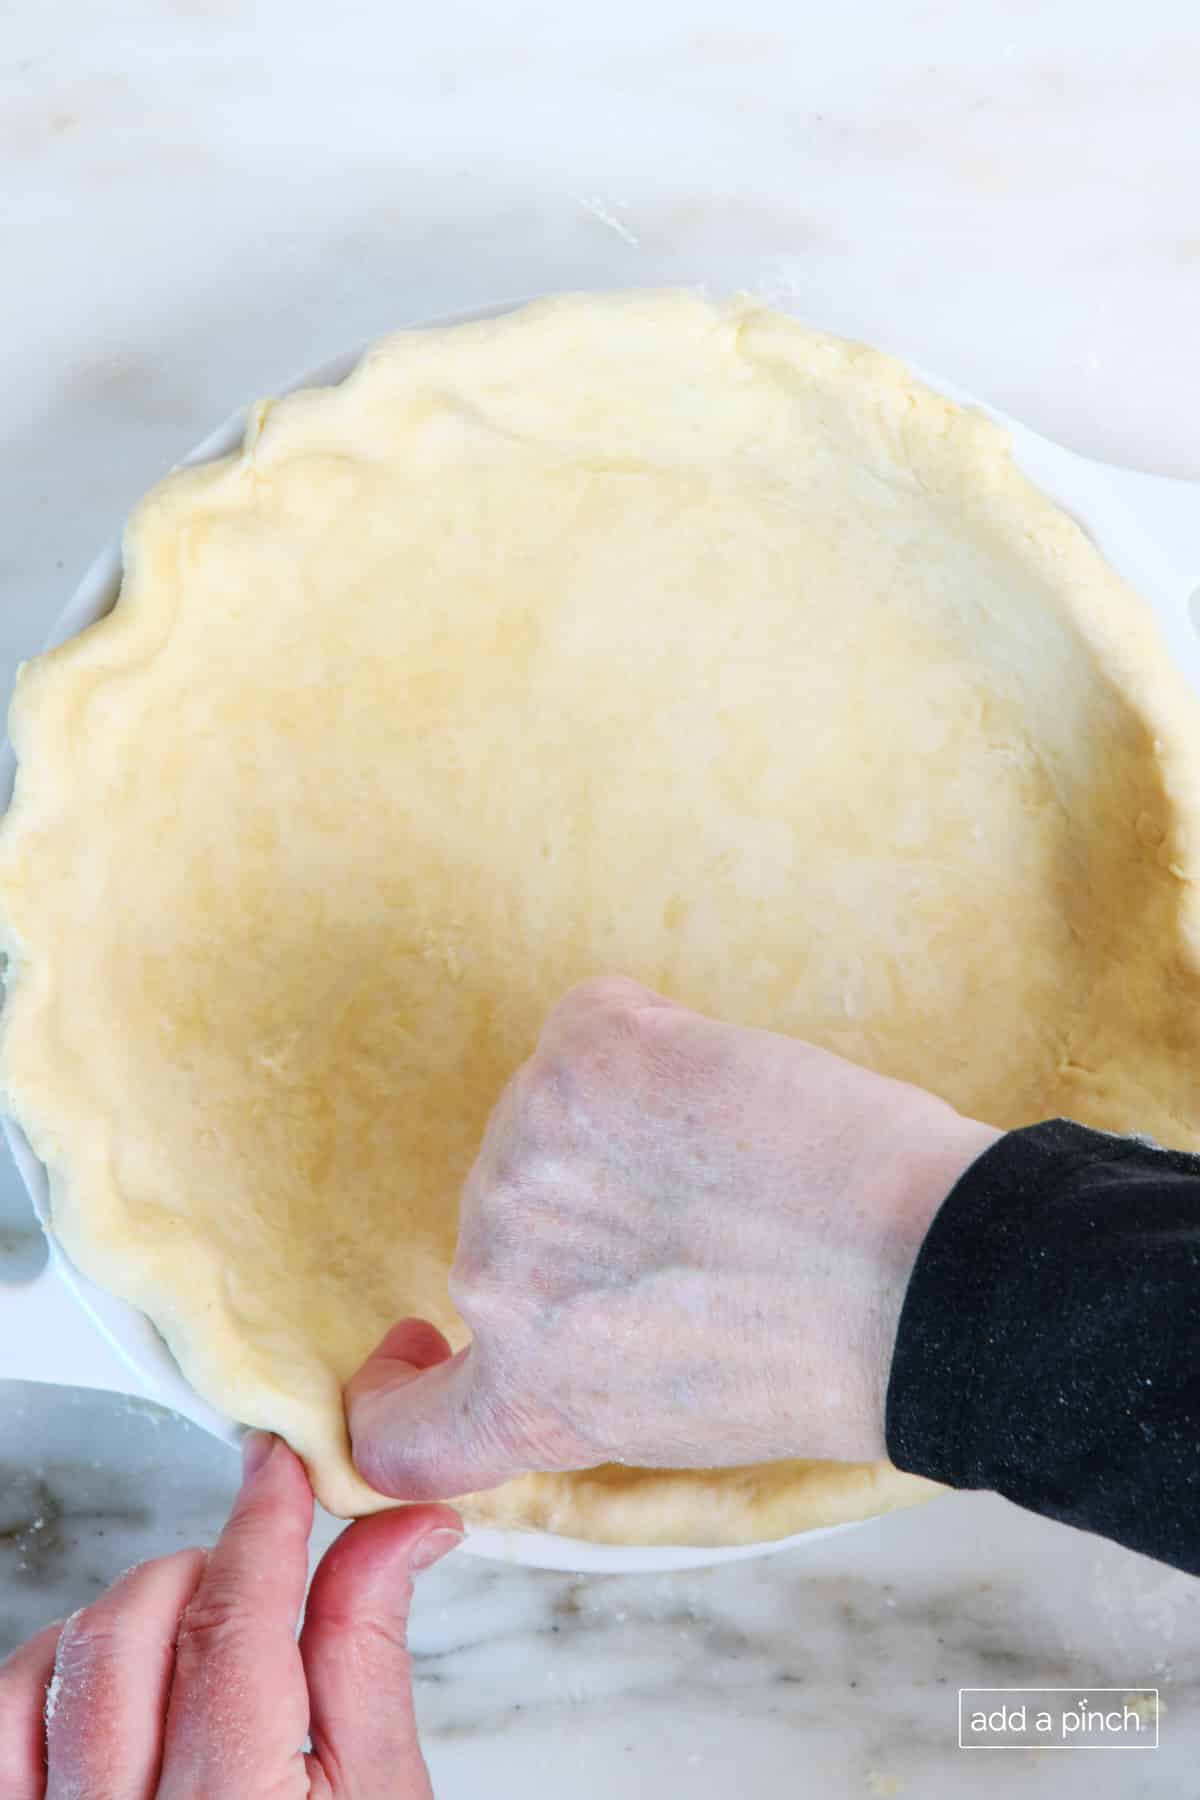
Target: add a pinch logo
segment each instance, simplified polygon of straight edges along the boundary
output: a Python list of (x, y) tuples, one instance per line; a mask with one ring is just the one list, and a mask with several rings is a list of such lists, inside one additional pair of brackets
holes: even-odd
[(965, 1688), (959, 1690), (959, 1747), (965, 1749), (1157, 1749), (1160, 1717), (1163, 1711), (1157, 1688), (1124, 1689), (1110, 1688)]

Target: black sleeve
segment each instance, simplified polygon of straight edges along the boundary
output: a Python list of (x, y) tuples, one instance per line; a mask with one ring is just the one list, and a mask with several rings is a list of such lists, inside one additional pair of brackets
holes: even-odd
[(936, 1215), (916, 1260), (901, 1313), (886, 1402), (887, 1448), (896, 1466), (958, 1488), (989, 1488), (1038, 1513), (1096, 1532), (1192, 1573), (1200, 1571), (1200, 1158), (1055, 1120), (1005, 1135), (965, 1173)]

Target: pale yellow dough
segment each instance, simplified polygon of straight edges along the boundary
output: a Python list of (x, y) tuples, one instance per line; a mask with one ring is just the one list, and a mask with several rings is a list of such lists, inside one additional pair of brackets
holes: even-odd
[[(198, 1390), (235, 1417), (282, 1431), (304, 1455), (325, 1504), (347, 1515), (382, 1505), (349, 1464), (339, 1387), (398, 1315), (424, 1313), (462, 1343), (446, 1291), (460, 1189), (491, 1107), (555, 999), (583, 976), (622, 970), (708, 1014), (811, 1038), (1005, 1127), (1056, 1113), (1197, 1146), (1196, 711), (1142, 601), (1118, 581), (1080, 530), (1016, 472), (999, 428), (929, 392), (894, 361), (742, 302), (658, 294), (552, 300), (495, 322), (387, 338), (344, 384), (260, 407), (242, 453), (165, 479), (136, 509), (126, 533), (123, 595), (111, 618), (23, 670), (11, 721), (21, 774), (0, 850), (0, 900), (12, 962), (0, 1068), (11, 1107), (52, 1173), (54, 1227), (79, 1265), (156, 1320)], [(797, 1462), (745, 1470), (533, 1476), (467, 1502), (470, 1517), (619, 1542), (737, 1543), (882, 1510), (933, 1490), (891, 1469)]]

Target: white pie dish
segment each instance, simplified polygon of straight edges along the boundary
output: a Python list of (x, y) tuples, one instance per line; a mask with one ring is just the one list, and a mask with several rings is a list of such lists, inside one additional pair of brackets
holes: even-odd
[[(1011, 430), (1018, 461), (1028, 475), (1086, 527), (1114, 566), (1155, 606), (1172, 650), (1192, 683), (1200, 688), (1200, 662), (1188, 615), (1188, 593), (1200, 567), (1200, 495), (1190, 485), (1125, 474), (1086, 462), (1005, 421)], [(146, 1391), (232, 1443), (239, 1429), (197, 1399), (144, 1316), (100, 1291), (73, 1271), (52, 1241), (53, 1270), (24, 1291), (10, 1292), (0, 1308), (0, 1371), (122, 1389), (131, 1368)], [(526, 1563), (587, 1570), (660, 1569), (735, 1559), (781, 1546), (772, 1544), (725, 1549), (603, 1547), (532, 1533), (503, 1534), (484, 1529), (472, 1534), (469, 1546), (483, 1554), (508, 1556)], [(59, 643), (103, 615), (114, 601), (121, 577), (120, 543), (111, 545), (90, 569), (47, 642)], [(10, 1129), (10, 1141), (39, 1216), (46, 1222), (47, 1196), (44, 1173), (19, 1133)], [(237, 448), (246, 421), (243, 410), (195, 450), (186, 462), (201, 462)], [(306, 376), (292, 386), (324, 385), (340, 380), (357, 361), (357, 349)], [(85, 1322), (85, 1311), (96, 1322), (120, 1362), (106, 1352)], [(970, 399), (928, 375), (932, 385), (958, 400)], [(821, 1534), (811, 1532), (783, 1543), (806, 1542)]]

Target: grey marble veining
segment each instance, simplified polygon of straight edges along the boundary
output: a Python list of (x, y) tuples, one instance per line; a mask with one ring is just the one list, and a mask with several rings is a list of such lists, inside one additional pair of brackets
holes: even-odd
[[(533, 1779), (565, 1799), (655, 1793), (686, 1770), (690, 1792), (762, 1796), (958, 1795), (1006, 1792), (1004, 1771), (956, 1749), (957, 1687), (1045, 1684), (1159, 1685), (1165, 1697), (1164, 1745), (1133, 1787), (1127, 1758), (1032, 1756), (1022, 1793), (1109, 1796), (1183, 1792), (1200, 1723), (1200, 1583), (1096, 1540), (1030, 1517), (988, 1496), (955, 1496), (784, 1556), (724, 1569), (645, 1577), (580, 1577), (527, 1570), (457, 1555), (420, 1579), (411, 1630), (421, 1731), (441, 1800), (488, 1792), (518, 1800)], [(116, 1396), (11, 1383), (0, 1385), (0, 1652), (89, 1599), (133, 1561), (214, 1537), (237, 1483), (232, 1452), (149, 1403)], [(321, 1516), (314, 1534), (314, 1557), (341, 1527)]]

